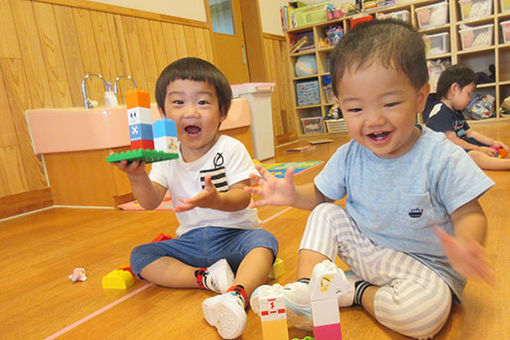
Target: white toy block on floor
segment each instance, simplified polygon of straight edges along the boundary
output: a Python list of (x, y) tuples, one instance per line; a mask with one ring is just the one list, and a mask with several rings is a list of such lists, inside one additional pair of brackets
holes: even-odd
[(270, 286), (260, 288), (259, 297), (259, 304), (262, 326), (263, 340), (288, 340), (289, 338), (286, 316), (285, 303), (283, 295)]
[(345, 289), (346, 283), (341, 280), (338, 272), (332, 273), (325, 273), (317, 280), (313, 283), (311, 301), (312, 317), (314, 329), (314, 335), (316, 340), (341, 340), (342, 336), (340, 322), (340, 315), (337, 297), (336, 294), (337, 289)]

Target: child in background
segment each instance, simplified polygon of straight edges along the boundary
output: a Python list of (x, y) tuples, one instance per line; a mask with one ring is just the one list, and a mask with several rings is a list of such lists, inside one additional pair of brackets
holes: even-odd
[(466, 120), (462, 112), (469, 104), (476, 87), (477, 76), (475, 72), (467, 66), (461, 64), (457, 64), (449, 67), (442, 72), (438, 81), (437, 90), (437, 95), (440, 100), (431, 109), (426, 122), (427, 127), (439, 132), (443, 132), (449, 140), (463, 148), (468, 154), (482, 169), (489, 170), (510, 170), (510, 159), (496, 158), (497, 152), (492, 146), (502, 148), (508, 152), (508, 147), (503, 143), (482, 134), (471, 129)]
[[(444, 325), (450, 313), (452, 301), (460, 299), (468, 275), (491, 281), (492, 273), (482, 246), (487, 226), (484, 214), (477, 199), (494, 184), (462, 150), (448, 141), (444, 135), (415, 124), (416, 115), (423, 110), (429, 90), (424, 43), (421, 36), (408, 23), (392, 20), (376, 20), (356, 27), (341, 40), (332, 53), (330, 66), (335, 97), (342, 110), (351, 141), (339, 147), (312, 183), (299, 186), (294, 185), (292, 168), (287, 171), (284, 179), (276, 179), (261, 167), (257, 168), (264, 178), (258, 180), (260, 187), (251, 187), (244, 190), (263, 196), (253, 206), (280, 205), (312, 210), (299, 248), (298, 280), (281, 288), (290, 317), (310, 318), (310, 291), (315, 279), (325, 272), (338, 271), (350, 288), (336, 293), (340, 307), (360, 305), (381, 324), (408, 337), (425, 338), (434, 336)], [(337, 255), (352, 269), (346, 273), (337, 268), (334, 262)], [(252, 295), (251, 304), (255, 312), (258, 308), (258, 290)], [(347, 196), (345, 209), (332, 202)]]
[[(231, 88), (225, 76), (213, 65), (206, 61), (195, 58), (186, 58), (175, 61), (165, 68), (158, 78), (156, 86), (156, 99), (161, 116), (176, 121), (179, 144), (179, 159), (154, 163), (149, 176), (146, 172), (144, 163), (137, 161), (130, 163), (123, 161), (118, 165), (128, 176), (135, 197), (144, 208), (151, 209), (158, 207), (168, 190), (171, 194), (179, 224), (176, 239), (146, 244), (135, 248), (131, 255), (131, 269), (139, 277), (165, 287), (206, 289), (222, 294), (203, 300), (202, 307), (206, 321), (217, 328), (221, 338), (232, 339), (240, 336), (245, 328), (248, 299), (254, 289), (265, 282), (278, 250), (277, 240), (272, 234), (262, 229), (255, 209), (249, 206), (252, 197), (242, 189), (250, 184), (250, 176), (257, 173), (249, 154), (242, 143), (230, 137), (218, 134), (219, 125), (225, 120), (232, 98)], [(235, 279), (231, 268), (236, 272)]]

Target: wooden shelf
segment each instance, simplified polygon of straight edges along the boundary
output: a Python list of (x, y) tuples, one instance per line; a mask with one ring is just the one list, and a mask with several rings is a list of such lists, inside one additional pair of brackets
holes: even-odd
[[(503, 43), (499, 24), (504, 21), (510, 20), (510, 11), (500, 13), (500, 0), (493, 0), (493, 14), (488, 16), (466, 20), (462, 20), (460, 8), (457, 0), (449, 0), (448, 5), (448, 12), (449, 24), (418, 30), (423, 34), (430, 35), (440, 33), (448, 33), (449, 39), (449, 52), (435, 55), (428, 56), (427, 60), (432, 61), (444, 59), (449, 60), (453, 65), (461, 62), (470, 66), (477, 72), (487, 72), (489, 65), (494, 64), (497, 73), (496, 78), (497, 82), (477, 85), (477, 89), (484, 89), (496, 98), (496, 105), (497, 118), (491, 119), (495, 121), (508, 118), (502, 118), (499, 112), (501, 101), (510, 94), (510, 43)], [(312, 32), (316, 49), (291, 55), (290, 62), (294, 61), (297, 56), (307, 54), (316, 56), (318, 74), (304, 77), (291, 77), (293, 88), (297, 81), (309, 79), (317, 80), (320, 93), (321, 103), (316, 105), (297, 107), (294, 113), (296, 122), (300, 125), (300, 119), (312, 113), (317, 114), (319, 109), (323, 118), (335, 102), (328, 102), (324, 87), (322, 76), (331, 75), (327, 71), (328, 56), (335, 46), (320, 47), (319, 42), (325, 38), (325, 27), (336, 24), (343, 27), (345, 34), (350, 30), (349, 20), (354, 16), (348, 16), (342, 18), (292, 29), (287, 31), (287, 36), (305, 32)], [(472, 27), (482, 26), (489, 24), (494, 25), (493, 36), (493, 45), (484, 47), (462, 50), (461, 38), (459, 31), (463, 24)], [(418, 27), (416, 9), (433, 4), (442, 2), (446, 0), (416, 0), (405, 3), (401, 3), (367, 10), (364, 12), (373, 16), (380, 12), (385, 14), (405, 10), (409, 11), (411, 23), (414, 27)]]

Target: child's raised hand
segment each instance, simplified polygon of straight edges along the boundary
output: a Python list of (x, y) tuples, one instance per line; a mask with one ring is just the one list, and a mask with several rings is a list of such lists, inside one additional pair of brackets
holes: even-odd
[(489, 264), (489, 258), (483, 247), (475, 241), (470, 239), (464, 240), (456, 238), (451, 236), (438, 226), (435, 226), (435, 231), (441, 242), (445, 253), (451, 264), (459, 273), (464, 275), (467, 277), (474, 277), (485, 281), (491, 284), (494, 282), (494, 273)]
[(204, 181), (204, 189), (198, 194), (193, 197), (188, 199), (180, 198), (179, 199), (183, 204), (179, 205), (175, 205), (173, 210), (176, 212), (182, 212), (190, 210), (196, 207), (208, 208), (212, 208), (214, 203), (218, 200), (218, 193), (211, 179), (211, 175), (206, 175)]
[(133, 161), (129, 162), (127, 160), (123, 160), (120, 162), (114, 164), (120, 169), (120, 170), (125, 172), (129, 177), (134, 176), (143, 175), (145, 172), (145, 162), (138, 160)]
[(508, 152), (509, 150), (508, 151), (508, 146), (506, 145), (502, 142), (495, 140), (493, 146), (500, 147), (498, 148), (503, 148), (504, 150)]
[(266, 169), (259, 165), (256, 165), (257, 171), (261, 174), (262, 178), (252, 174), (250, 177), (252, 181), (259, 185), (259, 187), (245, 187), (244, 190), (250, 193), (262, 196), (262, 198), (249, 206), (254, 207), (258, 207), (268, 205), (275, 205), (284, 206), (291, 205), (295, 198), (295, 187), (293, 177), (294, 170), (292, 166), (288, 168), (285, 173), (284, 179), (279, 179), (270, 174)]

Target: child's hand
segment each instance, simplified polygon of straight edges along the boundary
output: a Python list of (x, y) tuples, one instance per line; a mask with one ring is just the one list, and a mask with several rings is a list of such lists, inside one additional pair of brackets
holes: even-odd
[(489, 264), (489, 258), (484, 249), (480, 244), (473, 240), (463, 240), (452, 237), (441, 228), (436, 225), (435, 231), (441, 242), (445, 253), (451, 264), (459, 273), (464, 275), (467, 277), (474, 277), (485, 281), (493, 285), (494, 277), (494, 273)]
[(256, 194), (263, 197), (249, 206), (256, 207), (267, 205), (273, 205), (288, 206), (292, 205), (295, 195), (295, 188), (293, 178), (294, 168), (290, 167), (286, 170), (284, 179), (278, 179), (272, 175), (260, 165), (256, 165), (256, 168), (262, 176), (262, 178), (255, 175), (250, 175), (251, 180), (259, 185), (261, 187), (245, 187), (244, 190), (252, 194)]
[(211, 175), (206, 175), (204, 181), (204, 188), (202, 192), (193, 197), (188, 199), (180, 198), (179, 199), (183, 204), (179, 205), (175, 205), (173, 210), (176, 212), (182, 212), (190, 210), (196, 207), (209, 208), (213, 208), (213, 204), (217, 202), (218, 198), (218, 193), (215, 186), (213, 184), (211, 179)]
[(502, 142), (495, 140), (493, 146), (500, 147), (498, 148), (503, 148), (504, 150), (508, 152), (508, 146), (506, 145)]
[(138, 160), (130, 162), (126, 160), (122, 160), (122, 161), (114, 164), (122, 171), (126, 172), (126, 173), (129, 177), (143, 175), (145, 172), (145, 162)]
[(477, 150), (484, 153), (488, 155), (493, 157), (497, 155), (497, 151), (496, 150), (489, 147), (481, 147)]

